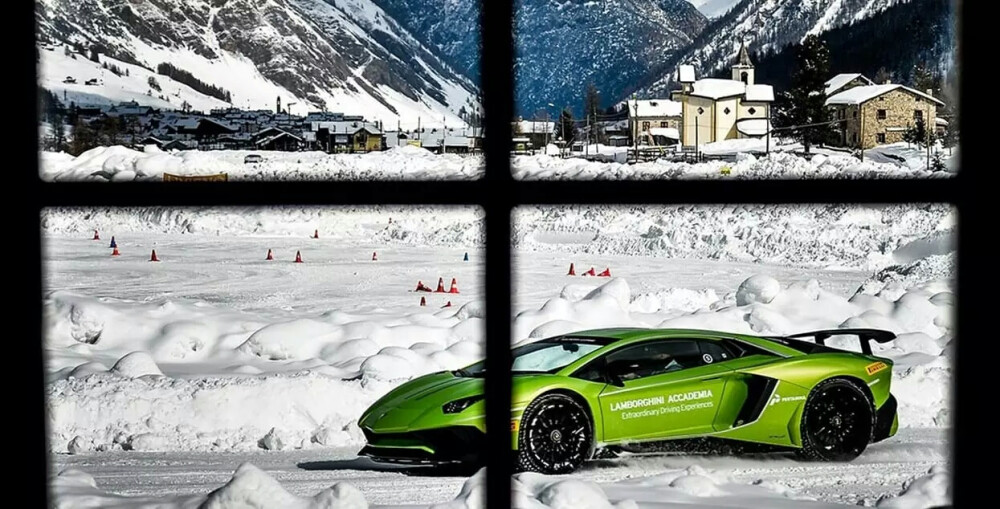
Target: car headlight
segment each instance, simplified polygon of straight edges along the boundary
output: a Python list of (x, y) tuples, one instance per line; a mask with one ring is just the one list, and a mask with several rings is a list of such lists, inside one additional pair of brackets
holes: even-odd
[(443, 405), (442, 409), (445, 414), (451, 414), (460, 413), (473, 404), (484, 399), (484, 395), (477, 395), (475, 396), (467, 397), (449, 402)]

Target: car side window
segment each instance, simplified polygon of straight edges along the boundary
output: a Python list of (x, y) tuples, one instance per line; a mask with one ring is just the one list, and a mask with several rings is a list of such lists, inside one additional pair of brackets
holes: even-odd
[(711, 341), (703, 340), (698, 342), (702, 355), (702, 359), (704, 363), (709, 364), (723, 362), (739, 357), (719, 341)]
[(642, 378), (673, 372), (703, 364), (702, 354), (697, 343), (689, 340), (664, 340), (647, 342), (623, 348), (608, 354), (606, 358), (607, 368), (610, 373), (623, 381), (627, 381)]

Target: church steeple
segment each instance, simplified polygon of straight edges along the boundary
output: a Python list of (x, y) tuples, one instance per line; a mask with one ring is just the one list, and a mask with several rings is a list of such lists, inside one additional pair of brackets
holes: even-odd
[(754, 67), (750, 58), (748, 48), (742, 39), (737, 61), (732, 67), (732, 79), (736, 81), (741, 81), (748, 85), (754, 84)]

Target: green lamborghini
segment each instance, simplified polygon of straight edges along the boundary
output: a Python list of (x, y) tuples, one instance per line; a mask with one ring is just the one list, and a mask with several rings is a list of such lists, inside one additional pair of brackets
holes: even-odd
[[(714, 442), (793, 450), (810, 460), (846, 461), (858, 457), (870, 443), (895, 435), (898, 424), (896, 399), (890, 394), (892, 360), (873, 356), (869, 341), (884, 343), (896, 338), (892, 332), (868, 329), (832, 329), (780, 337), (768, 337), (699, 330), (620, 328), (576, 332), (537, 341), (513, 348), (511, 431), (519, 469), (566, 474), (597, 454), (648, 450), (652, 447)], [(368, 442), (359, 454), (383, 462), (430, 464), (475, 462), (485, 436), (483, 382), (485, 363), (481, 362), (459, 370), (434, 373), (404, 383), (373, 404), (358, 420)], [(860, 343), (860, 353), (826, 346), (829, 337), (854, 336)]]

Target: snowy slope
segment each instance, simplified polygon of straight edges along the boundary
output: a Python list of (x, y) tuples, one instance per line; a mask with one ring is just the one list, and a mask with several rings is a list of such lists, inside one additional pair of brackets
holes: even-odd
[(723, 16), (714, 20), (697, 37), (692, 44), (672, 57), (662, 60), (660, 65), (652, 68), (639, 87), (639, 95), (660, 96), (670, 88), (676, 66), (681, 63), (696, 65), (699, 77), (713, 75), (728, 69), (736, 59), (741, 42), (745, 42), (753, 53), (772, 53), (791, 43), (800, 41), (808, 34), (819, 34), (829, 29), (873, 16), (889, 7), (910, 0), (741, 0)]
[[(456, 124), (458, 109), (473, 107), (474, 84), (451, 69), (370, 0), (277, 0), (266, 2), (237, 0), (221, 3), (202, 0), (155, 0), (136, 4), (97, 0), (74, 1), (44, 0), (38, 3), (39, 46), (69, 41), (84, 50), (97, 46), (102, 54), (154, 69), (164, 61), (191, 73), (200, 80), (229, 91), (235, 107), (273, 107), (277, 96), (297, 114), (319, 109), (364, 115), (372, 120), (415, 122), (420, 117), (436, 121), (445, 116)], [(144, 94), (148, 87), (142, 86), (131, 93)], [(49, 76), (66, 74), (54, 70)], [(41, 51), (43, 60), (50, 52)]]
[(708, 18), (716, 18), (724, 14), (741, 0), (687, 0), (693, 5), (703, 14)]

